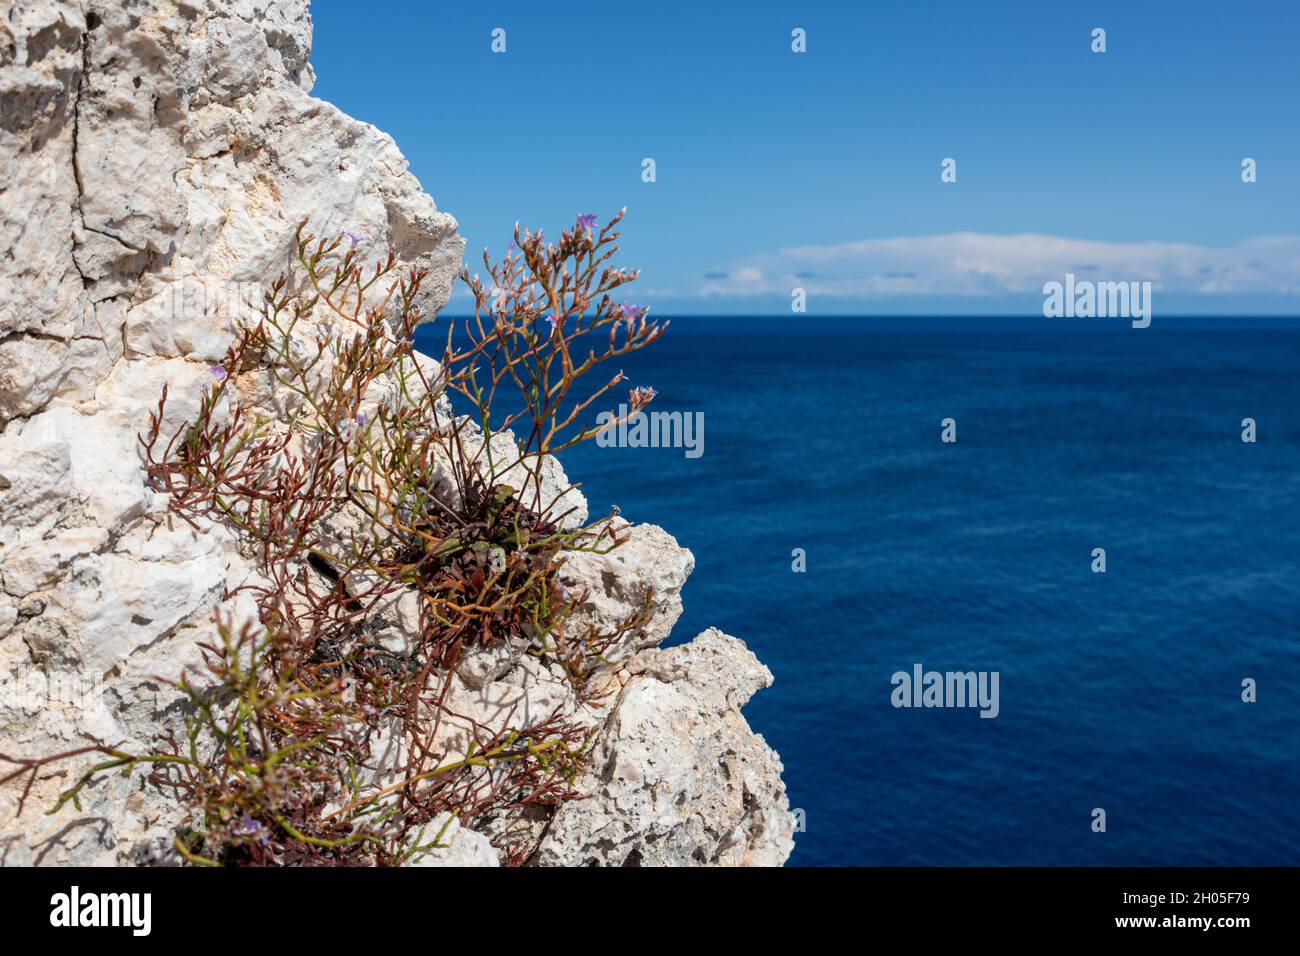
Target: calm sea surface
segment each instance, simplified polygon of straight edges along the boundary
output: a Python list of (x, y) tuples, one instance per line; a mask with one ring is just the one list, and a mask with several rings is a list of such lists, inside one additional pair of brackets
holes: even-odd
[[(1121, 321), (792, 318), (676, 318), (662, 341), (621, 363), (631, 381), (658, 389), (654, 409), (704, 413), (704, 455), (688, 460), (680, 449), (579, 448), (563, 458), (571, 479), (582, 483), (594, 515), (616, 503), (631, 520), (662, 524), (697, 558), (674, 643), (713, 624), (745, 640), (777, 677), (744, 711), (750, 723), (781, 753), (792, 804), (807, 813), (792, 864), (1298, 864), (1300, 853), (1300, 322), (1163, 319), (1140, 331)], [(892, 708), (890, 676), (917, 663), (929, 669), (1000, 672), (1000, 715), (980, 720), (975, 710)], [(940, 442), (940, 421), (956, 419), (958, 443)], [(1241, 420), (1258, 421), (1258, 443), (1241, 442)], [(1245, 677), (1258, 681), (1258, 703), (1240, 701)], [(1106, 549), (1107, 573), (1091, 573), (1092, 549)], [(1107, 812), (1107, 833), (1089, 830), (1097, 806)], [(807, 572), (791, 572), (794, 548), (807, 552)]]

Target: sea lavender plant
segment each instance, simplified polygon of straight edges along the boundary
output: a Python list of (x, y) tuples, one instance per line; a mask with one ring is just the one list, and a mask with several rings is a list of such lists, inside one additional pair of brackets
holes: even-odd
[[(501, 645), (559, 664), (580, 695), (609, 645), (645, 623), (653, 599), (605, 633), (571, 626), (572, 612), (588, 599), (558, 582), (566, 552), (607, 551), (622, 543), (614, 514), (584, 525), (575, 519), (569, 490), (548, 479), (551, 457), (597, 434), (592, 410), (622, 379), (622, 373), (582, 387), (599, 364), (647, 346), (663, 332), (639, 307), (614, 304), (611, 293), (637, 276), (612, 266), (622, 212), (604, 227), (585, 214), (554, 243), (518, 228), (504, 260), (482, 259), (491, 285), (461, 270), (476, 305), (471, 319), (448, 327), (437, 362), (414, 351), (424, 272), (398, 269), (395, 255), (363, 266), (357, 235), (323, 241), (297, 227), (297, 272), (271, 285), (258, 321), (241, 330), (222, 363), (214, 366), (196, 418), (163, 437), (167, 389), (140, 440), (151, 487), (167, 496), (171, 512), (201, 531), (218, 522), (237, 532), (260, 574), (229, 592), (253, 597), (256, 621), (217, 620), (218, 642), (202, 645), (207, 673), (202, 687), (182, 674), (174, 683), (191, 705), (183, 738), (166, 733), (158, 750), (138, 754), (98, 745), (35, 760), (0, 755), (16, 767), (0, 783), (23, 780), (20, 808), (40, 770), (54, 762), (96, 752), (104, 756), (63, 793), (54, 810), (72, 801), (102, 772), (148, 767), (148, 781), (194, 813), (196, 825), (176, 840), (177, 851), (193, 864), (396, 864), (428, 845), (430, 825), (525, 806), (548, 808), (577, 795), (571, 787), (587, 746), (587, 730), (556, 713), (526, 722), (511, 714), (496, 728), (470, 722), (469, 745), (452, 751), (445, 729), (463, 720), (446, 702), (458, 665), (474, 649)], [(394, 651), (380, 639), (392, 629), (391, 608), (408, 606), (404, 650)], [(395, 764), (380, 765), (373, 741), (394, 734), (402, 741)], [(653, 390), (637, 389), (629, 395), (629, 415), (653, 399)], [(503, 846), (509, 862), (526, 862), (531, 846)]]

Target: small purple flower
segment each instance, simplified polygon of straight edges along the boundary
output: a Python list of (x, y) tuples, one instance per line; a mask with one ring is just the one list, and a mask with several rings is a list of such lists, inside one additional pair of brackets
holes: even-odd
[(345, 233), (345, 235), (350, 241), (353, 248), (355, 248), (365, 241), (365, 237), (361, 235), (349, 232)]
[(232, 835), (249, 839), (254, 839), (260, 844), (264, 846), (269, 842), (269, 835), (265, 827), (250, 815), (244, 814), (231, 830)]
[(342, 418), (338, 424), (338, 433), (341, 438), (346, 441), (352, 441), (357, 435), (360, 430), (365, 428), (367, 423), (367, 416), (363, 413), (359, 413), (355, 416)]
[(224, 367), (220, 365), (213, 365), (209, 367), (210, 374), (219, 382), (223, 382), (227, 377), (227, 373)]
[(594, 229), (596, 224), (597, 218), (595, 214), (582, 214), (577, 216), (577, 225), (581, 228), (589, 231)]
[(506, 249), (506, 255), (508, 256), (514, 253), (518, 249), (515, 243), (512, 239), (509, 243)]
[(630, 390), (630, 402), (635, 405), (644, 405), (648, 404), (658, 395), (654, 388), (646, 386), (639, 386)]
[(553, 313), (547, 313), (542, 317), (549, 325), (552, 336), (555, 332), (557, 327), (557, 321)]
[(624, 303), (621, 308), (626, 325), (629, 331), (633, 329), (636, 323), (644, 318), (648, 311), (647, 307), (642, 307), (632, 304)]

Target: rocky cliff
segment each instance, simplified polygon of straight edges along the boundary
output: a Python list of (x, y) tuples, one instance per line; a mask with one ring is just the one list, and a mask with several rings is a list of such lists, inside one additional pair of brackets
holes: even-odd
[[(165, 384), (170, 393), (164, 429), (193, 417), (206, 385), (262, 287), (287, 270), (297, 222), (309, 217), (317, 233), (353, 233), (427, 271), (422, 307), (429, 319), (446, 303), (464, 246), (455, 222), (423, 191), (391, 137), (311, 96), (310, 17), (304, 0), (0, 0), (0, 616), (0, 753), (32, 757), (92, 744), (144, 747), (178, 711), (178, 693), (161, 679), (199, 665), (197, 643), (211, 638), (214, 608), (258, 570), (229, 529), (172, 520), (166, 498), (146, 482), (138, 440)], [(548, 816), (527, 816), (447, 831), (447, 846), (426, 861), (496, 865), (503, 831), (528, 831), (540, 865), (781, 864), (792, 849), (792, 825), (777, 757), (739, 714), (747, 698), (773, 678), (739, 640), (710, 629), (682, 647), (658, 648), (675, 623), (694, 558), (659, 527), (632, 525), (625, 544), (608, 554), (575, 553), (564, 567), (568, 581), (591, 594), (581, 612), (596, 622), (624, 620), (641, 594), (654, 594), (650, 618), (610, 650), (601, 703), (580, 702), (563, 679), (532, 656), (482, 652), (461, 663), (452, 689), (461, 713), (561, 709), (593, 728), (594, 744), (575, 799)], [(20, 785), (0, 788), (0, 859), (7, 865), (171, 862), (171, 836), (187, 820), (137, 777), (105, 776), (56, 815), (43, 814), (84, 765), (73, 761), (42, 773), (18, 816)]]

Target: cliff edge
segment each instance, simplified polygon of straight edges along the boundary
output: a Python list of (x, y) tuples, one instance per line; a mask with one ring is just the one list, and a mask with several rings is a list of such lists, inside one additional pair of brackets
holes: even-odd
[[(235, 536), (221, 525), (177, 521), (146, 478), (138, 440), (167, 385), (167, 432), (194, 416), (212, 373), (265, 286), (286, 270), (295, 251), (294, 228), (307, 217), (318, 234), (352, 233), (369, 248), (393, 250), (401, 264), (427, 269), (420, 306), (429, 319), (446, 303), (465, 247), (454, 218), (436, 208), (390, 137), (311, 96), (311, 23), (306, 0), (0, 0), (0, 500), (0, 753), (40, 756), (87, 745), (146, 746), (183, 708), (166, 678), (201, 665), (197, 644), (212, 639), (214, 610), (259, 570)], [(694, 564), (691, 554), (658, 526), (630, 525), (623, 545), (607, 554), (574, 553), (564, 567), (568, 585), (590, 593), (580, 613), (596, 623), (625, 620), (643, 594), (654, 595), (649, 617), (606, 653), (599, 702), (580, 701), (555, 669), (528, 655), (475, 652), (459, 664), (451, 691), (458, 714), (562, 712), (592, 729), (590, 757), (574, 786), (583, 796), (550, 813), (505, 814), (448, 832), (425, 865), (497, 865), (506, 846), (528, 845), (537, 865), (780, 865), (792, 850), (792, 825), (778, 757), (747, 725), (739, 710), (772, 676), (740, 641), (711, 628), (684, 646), (659, 649), (681, 612), (680, 592)], [(137, 776), (107, 775), (53, 816), (44, 813), (85, 767), (73, 761), (42, 773), (18, 816), (21, 785), (0, 787), (0, 859), (5, 865), (170, 863), (172, 835), (189, 821)]]

